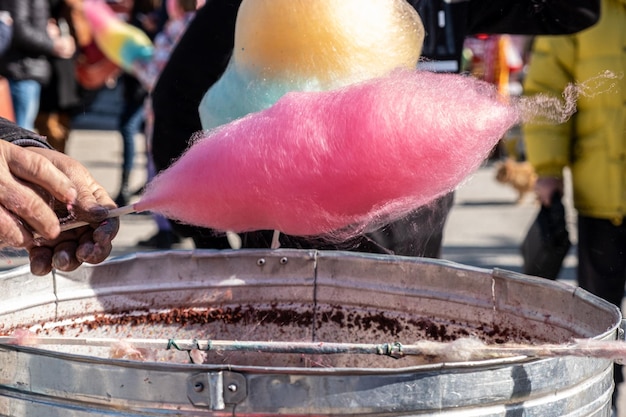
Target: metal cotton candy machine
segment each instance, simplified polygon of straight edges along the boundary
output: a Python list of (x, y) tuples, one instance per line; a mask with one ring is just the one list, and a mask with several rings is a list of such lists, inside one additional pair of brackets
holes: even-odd
[[(611, 360), (574, 357), (539, 359), (516, 357), (448, 362), (424, 355), (395, 357), (364, 353), (309, 353), (288, 349), (293, 344), (374, 344), (397, 347), (427, 339), (442, 341), (471, 337), (489, 342), (560, 343), (576, 338), (617, 339), (622, 319), (618, 308), (573, 286), (505, 271), (480, 269), (443, 261), (352, 253), (290, 250), (157, 252), (116, 259), (99, 265), (82, 267), (73, 273), (54, 273), (46, 277), (33, 277), (25, 266), (1, 274), (0, 334), (15, 337), (14, 343), (0, 343), (0, 416), (82, 417), (87, 416), (329, 416), (352, 415), (383, 416), (610, 416), (613, 364)], [(259, 349), (235, 350), (220, 349), (219, 340), (236, 347), (238, 343), (258, 344)], [(271, 342), (286, 347), (281, 354), (259, 348)], [(180, 348), (187, 340), (197, 344), (196, 350)], [(33, 337), (41, 344), (29, 345)]]

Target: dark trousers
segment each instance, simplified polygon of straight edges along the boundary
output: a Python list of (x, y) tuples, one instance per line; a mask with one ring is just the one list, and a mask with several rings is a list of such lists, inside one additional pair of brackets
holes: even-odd
[(578, 283), (581, 287), (602, 298), (620, 307), (622, 302), (626, 280), (626, 221), (619, 225), (615, 225), (609, 220), (578, 216)]
[[(581, 287), (621, 308), (626, 280), (626, 217), (620, 225), (616, 225), (609, 220), (578, 216), (578, 283)], [(616, 386), (624, 381), (621, 365), (615, 365), (614, 379)]]
[(123, 100), (123, 107), (118, 120), (118, 128), (123, 140), (123, 161), (122, 165), (123, 173), (127, 178), (133, 167), (135, 155), (135, 134), (142, 132), (142, 125), (144, 121), (144, 102), (147, 95), (146, 91), (136, 79), (129, 75), (122, 76)]

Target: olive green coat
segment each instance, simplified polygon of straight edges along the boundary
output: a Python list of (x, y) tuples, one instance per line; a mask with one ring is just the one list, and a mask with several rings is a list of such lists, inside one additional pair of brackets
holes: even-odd
[[(560, 98), (568, 83), (584, 83), (589, 87), (583, 90), (577, 104), (577, 112), (567, 122), (560, 124), (524, 124), (524, 136), (528, 158), (540, 176), (562, 177), (564, 168), (569, 167), (572, 174), (574, 205), (580, 214), (591, 217), (609, 219), (620, 225), (626, 214), (626, 0), (603, 0), (600, 22), (590, 28), (573, 35), (536, 38), (524, 87), (525, 94), (530, 96), (543, 92)], [(620, 77), (616, 79), (599, 78), (599, 82), (587, 82), (607, 70)]]

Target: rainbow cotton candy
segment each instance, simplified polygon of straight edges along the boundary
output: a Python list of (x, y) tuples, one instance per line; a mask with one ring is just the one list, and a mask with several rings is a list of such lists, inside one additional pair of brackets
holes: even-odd
[(271, 106), (284, 94), (290, 91), (324, 91), (387, 74), (397, 67), (415, 68), (420, 55), (424, 34), (422, 23), (415, 9), (403, 0), (242, 0), (237, 16), (233, 54), (225, 73), (206, 93), (199, 107), (203, 129), (209, 129)]
[(84, 0), (84, 14), (90, 25), (94, 35), (94, 39), (98, 47), (109, 60), (128, 72), (132, 72), (136, 63), (151, 59), (153, 52), (153, 44), (147, 35), (138, 28), (127, 23), (120, 19), (110, 7), (102, 0)]
[(399, 69), (388, 75), (327, 92), (294, 92), (286, 94), (273, 107), (249, 115), (209, 132), (195, 142), (180, 159), (153, 180), (135, 207), (138, 211), (151, 210), (182, 222), (224, 231), (278, 230), (291, 235), (346, 237), (401, 216), (453, 189), (478, 167), (504, 133), (520, 119), (517, 109), (499, 98), (493, 86), (469, 77)]

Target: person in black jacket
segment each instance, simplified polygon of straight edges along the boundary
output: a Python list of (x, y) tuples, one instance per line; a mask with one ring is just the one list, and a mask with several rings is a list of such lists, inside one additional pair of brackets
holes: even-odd
[[(237, 11), (242, 0), (209, 0), (198, 12), (172, 54), (153, 91), (153, 106), (155, 118), (153, 137), (153, 155), (157, 170), (164, 170), (187, 148), (194, 133), (202, 129), (198, 112), (198, 106), (204, 94), (220, 77), (226, 68), (234, 45), (234, 34)], [(463, 41), (466, 35), (478, 33), (556, 34), (576, 32), (594, 24), (599, 17), (600, 7), (598, 0), (526, 0), (513, 2), (506, 0), (411, 0), (425, 24), (426, 32), (423, 55), (424, 62), (451, 61), (450, 72), (458, 71)], [(452, 204), (452, 195), (439, 200), (429, 214), (422, 209), (411, 215), (417, 218), (400, 219), (397, 227), (389, 225), (371, 234), (362, 236), (357, 240), (338, 245), (281, 235), (281, 246), (286, 247), (353, 250), (416, 256), (439, 257), (441, 246), (441, 231), (448, 211)], [(212, 230), (176, 224), (179, 234), (192, 237), (198, 248), (229, 248), (226, 236), (215, 234)], [(243, 247), (270, 247), (271, 231), (243, 234)], [(423, 235), (421, 221), (436, 226)]]
[[(84, 166), (63, 153), (53, 150), (41, 136), (20, 127), (6, 119), (0, 117), (0, 189), (4, 191), (0, 195), (0, 247), (24, 248), (28, 250), (31, 270), (34, 275), (44, 275), (54, 268), (65, 271), (74, 270), (84, 262), (97, 263), (104, 261), (111, 252), (113, 239), (119, 228), (119, 218), (106, 219), (108, 209), (115, 208), (115, 204), (103, 188), (93, 178)], [(61, 233), (59, 218), (69, 214), (90, 224)], [(67, 211), (71, 204), (71, 214)], [(40, 236), (36, 240), (35, 233)]]
[(67, 58), (71, 57), (75, 51), (75, 45), (72, 37), (52, 36), (48, 33), (48, 20), (50, 16), (49, 0), (0, 0), (0, 10), (5, 10), (9, 12), (13, 20), (13, 33), (11, 46), (0, 61), (0, 74), (7, 78), (9, 82), (17, 124), (27, 129), (34, 130), (34, 121), (38, 112), (41, 86), (49, 82), (51, 71), (47, 57), (52, 56)]

